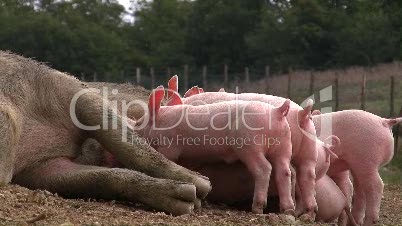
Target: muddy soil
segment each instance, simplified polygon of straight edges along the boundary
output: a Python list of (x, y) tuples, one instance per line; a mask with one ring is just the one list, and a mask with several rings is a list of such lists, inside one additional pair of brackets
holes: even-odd
[[(332, 225), (330, 224), (308, 224), (283, 215), (270, 214), (260, 215), (256, 215), (249, 212), (237, 210), (227, 206), (207, 203), (205, 202), (202, 209), (197, 211), (193, 214), (176, 217), (163, 213), (154, 211), (142, 205), (137, 204), (113, 201), (72, 199), (64, 199), (55, 194), (50, 193), (46, 191), (34, 191), (15, 185), (8, 185), (0, 189), (0, 225), (61, 225), (65, 226), (78, 225)], [(402, 187), (394, 185), (386, 185), (381, 208), (381, 213), (379, 225), (402, 225)]]

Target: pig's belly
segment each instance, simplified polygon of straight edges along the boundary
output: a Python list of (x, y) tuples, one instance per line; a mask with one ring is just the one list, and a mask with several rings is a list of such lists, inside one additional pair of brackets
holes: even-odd
[(80, 147), (76, 144), (77, 142), (73, 141), (74, 135), (66, 129), (63, 129), (48, 125), (44, 125), (37, 122), (27, 122), (24, 126), (19, 143), (17, 148), (15, 165), (14, 170), (14, 175), (27, 168), (35, 165), (44, 160), (60, 157), (74, 158), (78, 153)]
[(209, 163), (223, 162), (228, 163), (232, 163), (238, 160), (238, 158), (236, 154), (232, 148), (228, 146), (218, 147), (192, 148), (191, 147), (183, 149), (181, 154), (179, 158), (179, 162), (186, 165), (197, 165)]
[(248, 200), (252, 200), (253, 194), (254, 183), (251, 175), (243, 164), (239, 163), (229, 164), (222, 163), (206, 164), (196, 168), (190, 168), (196, 171), (209, 178), (213, 187), (208, 197), (209, 200), (217, 202), (223, 202), (229, 204)]

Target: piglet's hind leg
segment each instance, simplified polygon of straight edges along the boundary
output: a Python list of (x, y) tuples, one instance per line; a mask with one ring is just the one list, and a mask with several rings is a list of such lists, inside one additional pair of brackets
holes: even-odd
[[(353, 183), (354, 187), (354, 191), (352, 207), (352, 214), (355, 220), (358, 225), (362, 225), (364, 219), (366, 207), (366, 195), (363, 187), (368, 185), (361, 182), (358, 176), (352, 172), (353, 177), (354, 179)], [(348, 225), (351, 225), (351, 222), (349, 222)]]
[(280, 208), (281, 212), (295, 216), (295, 206), (292, 197), (292, 189), (290, 165), (289, 160), (283, 159), (276, 159), (273, 163), (275, 178), (276, 183), (279, 197), (280, 199)]
[(252, 175), (254, 179), (255, 184), (254, 188), (254, 192), (252, 208), (253, 213), (262, 214), (263, 210), (266, 206), (267, 202), (267, 197), (270, 177), (271, 175), (272, 167), (271, 165), (262, 153), (254, 150), (238, 150), (237, 152), (241, 161), (245, 164), (247, 168)]
[(363, 226), (371, 226), (377, 223), (379, 219), (379, 215), (381, 200), (383, 193), (383, 191), (384, 185), (380, 176), (378, 173), (378, 171), (374, 170), (370, 175), (363, 179), (367, 182), (365, 184), (366, 204), (366, 208), (364, 222)]
[(315, 197), (315, 182), (316, 178), (315, 171), (315, 167), (316, 163), (307, 161), (305, 162), (299, 162), (296, 169), (297, 171), (297, 181), (299, 185), (300, 190), (304, 209), (304, 213), (299, 217), (305, 221), (314, 221), (316, 213), (318, 209), (317, 203)]

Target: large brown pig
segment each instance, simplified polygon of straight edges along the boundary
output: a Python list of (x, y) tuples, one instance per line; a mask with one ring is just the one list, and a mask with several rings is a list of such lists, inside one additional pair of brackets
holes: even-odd
[[(125, 126), (126, 117), (116, 113), (107, 100), (103, 99), (98, 92), (88, 89), (86, 85), (73, 77), (26, 58), (0, 50), (0, 186), (12, 182), (34, 189), (45, 189), (70, 197), (116, 198), (142, 202), (157, 209), (177, 214), (191, 213), (194, 206), (198, 201), (196, 197), (201, 198), (205, 197), (211, 188), (208, 179), (169, 161), (149, 146), (139, 144), (136, 140), (137, 134), (129, 127), (127, 128), (128, 140), (124, 142), (122, 138), (122, 131)], [(71, 161), (80, 155), (82, 142), (89, 138), (94, 138), (106, 149), (110, 151), (127, 169), (114, 169), (96, 166), (82, 165)], [(113, 119), (117, 124), (112, 123)]]

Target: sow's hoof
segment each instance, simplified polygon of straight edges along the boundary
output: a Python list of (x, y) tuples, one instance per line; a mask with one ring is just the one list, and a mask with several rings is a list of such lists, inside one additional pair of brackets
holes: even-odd
[(199, 177), (193, 182), (197, 189), (197, 197), (201, 199), (204, 199), (212, 189), (211, 182), (210, 182), (208, 177), (203, 176), (199, 175)]
[(148, 190), (144, 190), (142, 195), (138, 193), (138, 192), (134, 194), (137, 199), (147, 205), (154, 208), (171, 214), (175, 216), (193, 213), (195, 206), (198, 202), (196, 196), (196, 187), (191, 184), (187, 184), (175, 181), (163, 180), (163, 184), (155, 183), (154, 186), (148, 188)]

